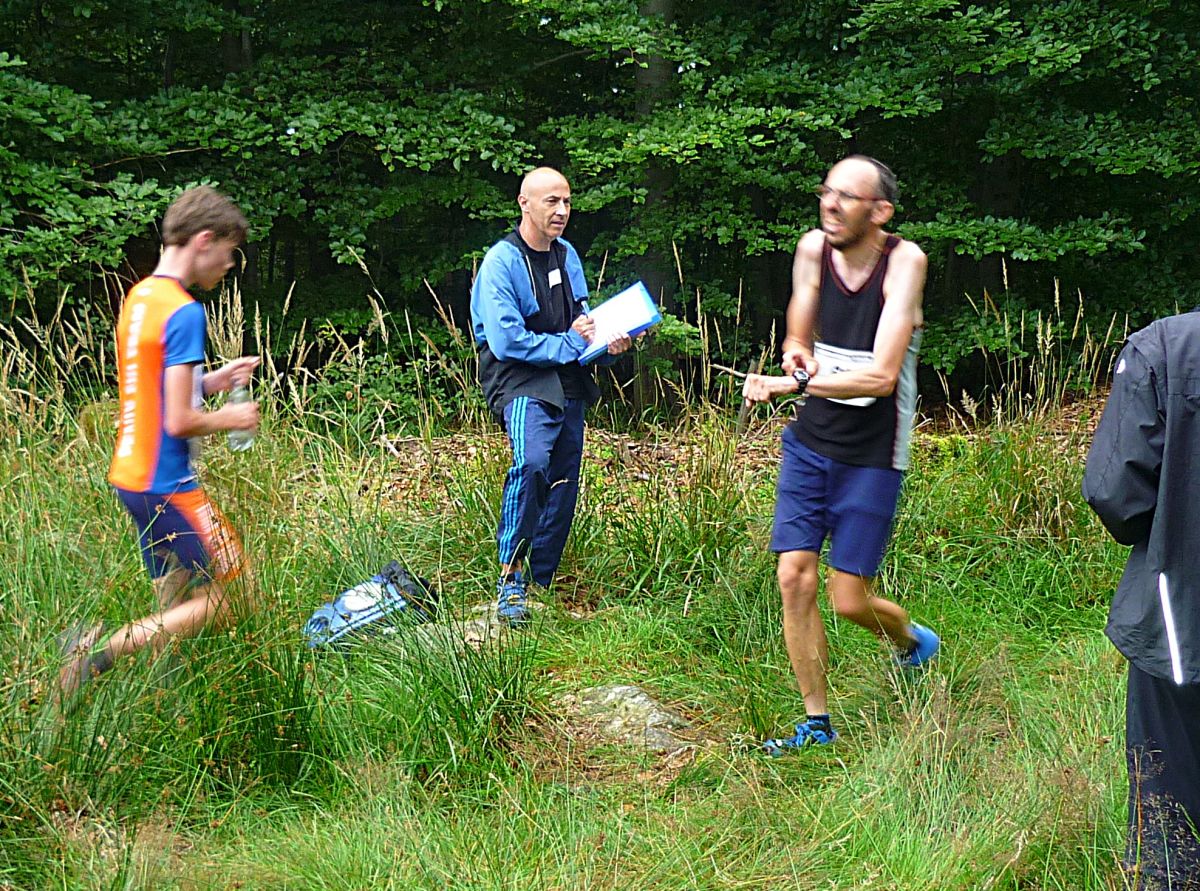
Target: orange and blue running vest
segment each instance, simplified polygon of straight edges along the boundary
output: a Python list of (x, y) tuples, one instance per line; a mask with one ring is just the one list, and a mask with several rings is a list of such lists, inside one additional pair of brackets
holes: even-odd
[(196, 489), (197, 485), (187, 439), (168, 435), (164, 427), (165, 371), (172, 365), (195, 365), (193, 401), (199, 405), (205, 357), (206, 323), (204, 307), (192, 298), (176, 279), (154, 275), (136, 284), (129, 292), (121, 310), (117, 326), (119, 421), (115, 450), (108, 479), (116, 487), (130, 492), (167, 493)]

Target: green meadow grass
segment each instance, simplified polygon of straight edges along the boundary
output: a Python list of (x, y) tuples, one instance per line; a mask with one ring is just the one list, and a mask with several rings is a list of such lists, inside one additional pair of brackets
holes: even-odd
[[(582, 502), (559, 588), (533, 630), (478, 652), (405, 634), (362, 644), (347, 656), (308, 654), (298, 630), (313, 607), (398, 555), (440, 585), (452, 613), (489, 598), (494, 578), (492, 530), (506, 449), (494, 430), (407, 442), (405, 453), (335, 444), (276, 412), (251, 453), (235, 456), (210, 442), (202, 472), (211, 494), (240, 528), (256, 572), (237, 630), (176, 643), (161, 661), (134, 657), (89, 686), (77, 709), (63, 717), (52, 704), (56, 633), (72, 621), (123, 621), (149, 611), (151, 595), (124, 515), (103, 481), (111, 440), (73, 423), (11, 424), (0, 446), (3, 696), (0, 702), (0, 888), (124, 888), (1114, 888), (1123, 833), (1122, 666), (1099, 631), (1122, 557), (1079, 503), (1079, 430), (1068, 449), (1030, 424), (920, 440), (881, 585), (946, 640), (940, 661), (921, 677), (896, 676), (874, 639), (830, 615), (832, 708), (843, 739), (833, 748), (773, 761), (752, 750), (758, 738), (785, 730), (800, 711), (781, 642), (772, 557), (765, 551), (773, 494), (772, 431), (740, 442), (717, 412), (633, 444), (656, 457), (633, 466), (626, 440), (597, 433), (589, 450)], [(695, 724), (698, 747), (672, 759), (590, 741), (555, 706), (558, 694), (613, 681), (640, 684)]]
[[(339, 654), (310, 654), (299, 630), (314, 607), (398, 557), (439, 585), (451, 617), (494, 596), (494, 527), (507, 448), (499, 431), (474, 421), (453, 435), (435, 436), (432, 415), (408, 438), (347, 437), (279, 375), (264, 374), (265, 426), (252, 451), (234, 455), (212, 440), (201, 463), (204, 485), (240, 531), (255, 572), (237, 594), (241, 621), (233, 631), (172, 643), (163, 658), (133, 657), (90, 685), (66, 715), (52, 702), (58, 659), (55, 635), (73, 622), (120, 622), (149, 613), (153, 600), (126, 517), (104, 481), (112, 442), (111, 403), (80, 400), (106, 391), (104, 362), (83, 363), (40, 332), (0, 368), (0, 889), (411, 889), (1117, 889), (1124, 832), (1123, 665), (1100, 631), (1122, 559), (1077, 493), (1086, 434), (1044, 412), (1002, 413), (987, 427), (919, 437), (881, 587), (944, 637), (941, 658), (920, 676), (896, 675), (876, 640), (829, 613), (831, 708), (842, 738), (832, 747), (772, 761), (754, 751), (759, 739), (786, 731), (802, 710), (782, 644), (773, 557), (768, 553), (778, 423), (739, 438), (729, 413), (706, 407), (677, 425), (630, 437), (592, 431), (579, 512), (556, 588), (532, 630), (476, 651), (407, 629)], [(693, 722), (696, 746), (669, 757), (597, 741), (558, 706), (562, 694), (603, 683), (637, 683)]]

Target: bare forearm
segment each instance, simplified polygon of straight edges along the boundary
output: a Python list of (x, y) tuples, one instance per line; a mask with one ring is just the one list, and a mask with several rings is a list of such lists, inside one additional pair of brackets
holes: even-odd
[(236, 429), (231, 412), (226, 410), (231, 407), (227, 405), (210, 412), (190, 408), (185, 411), (169, 413), (164, 420), (164, 426), (168, 434), (180, 438), (189, 438)]
[(835, 374), (819, 375), (813, 378), (807, 388), (807, 395), (826, 398), (884, 397), (891, 395), (895, 390), (897, 381), (896, 376), (883, 370), (869, 367)]
[(202, 390), (205, 395), (228, 391), (237, 386), (245, 386), (249, 383), (253, 369), (259, 365), (260, 361), (259, 356), (244, 356), (230, 361), (221, 368), (204, 374), (202, 380)]
[[(812, 377), (806, 385), (805, 395), (827, 398), (881, 397), (893, 394), (896, 384), (895, 377), (874, 369), (861, 369), (853, 371)], [(743, 396), (750, 402), (768, 402), (780, 396), (798, 392), (799, 384), (790, 373), (783, 375), (748, 375), (743, 388)]]
[(812, 354), (812, 342), (811, 338), (806, 338), (790, 333), (783, 339), (782, 352), (785, 354), (790, 352), (799, 351), (807, 357), (811, 358)]

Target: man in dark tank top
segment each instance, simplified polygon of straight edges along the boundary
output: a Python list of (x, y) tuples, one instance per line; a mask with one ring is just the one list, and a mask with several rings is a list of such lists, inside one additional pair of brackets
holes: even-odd
[(766, 402), (789, 393), (804, 399), (795, 421), (785, 430), (771, 549), (778, 553), (785, 644), (807, 714), (792, 737), (766, 740), (762, 748), (772, 755), (836, 740), (827, 705), (828, 642), (817, 600), (820, 551), (829, 538), (827, 591), (836, 614), (875, 633), (894, 650), (897, 664), (914, 669), (933, 659), (941, 643), (935, 633), (911, 621), (905, 609), (875, 594), (875, 580), (889, 538), (908, 452), (916, 395), (915, 366), (923, 322), (922, 300), (927, 258), (915, 244), (883, 231), (893, 215), (897, 198), (896, 178), (884, 164), (859, 154), (836, 163), (818, 189), (821, 227), (806, 233), (797, 245), (780, 376), (749, 375), (743, 390), (748, 403)]

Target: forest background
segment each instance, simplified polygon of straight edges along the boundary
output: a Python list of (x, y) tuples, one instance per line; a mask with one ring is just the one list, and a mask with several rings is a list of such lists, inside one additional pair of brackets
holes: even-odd
[[(1199, 207), (1200, 17), (1196, 3), (1071, 0), (972, 5), (946, 0), (794, 3), (654, 0), (431, 0), (408, 2), (7, 0), (0, 16), (0, 312), (6, 321), (31, 310), (22, 298), (32, 290), (43, 310), (61, 300), (111, 313), (128, 285), (153, 267), (160, 214), (182, 187), (206, 181), (230, 193), (246, 210), (254, 226), (238, 281), (245, 299), (265, 317), (356, 339), (372, 329), (370, 297), (440, 344), (446, 336), (435, 303), (464, 326), (472, 267), (515, 218), (518, 175), (538, 163), (559, 166), (573, 182), (576, 211), (568, 233), (603, 296), (641, 277), (670, 313), (655, 345), (632, 360), (691, 386), (687, 357), (707, 348), (720, 361), (741, 364), (781, 329), (795, 241), (818, 220), (813, 189), (831, 163), (848, 152), (870, 153), (894, 166), (901, 186), (896, 229), (930, 254), (923, 389), (936, 390), (933, 370), (949, 375), (952, 391), (981, 384), (980, 350), (1020, 359), (1023, 322), (1065, 298), (1101, 323), (1117, 316), (1132, 326), (1195, 303), (1196, 251), (1187, 234)], [(372, 346), (374, 370), (402, 379), (428, 341), (415, 337)], [(290, 290), (290, 321), (278, 320)]]

